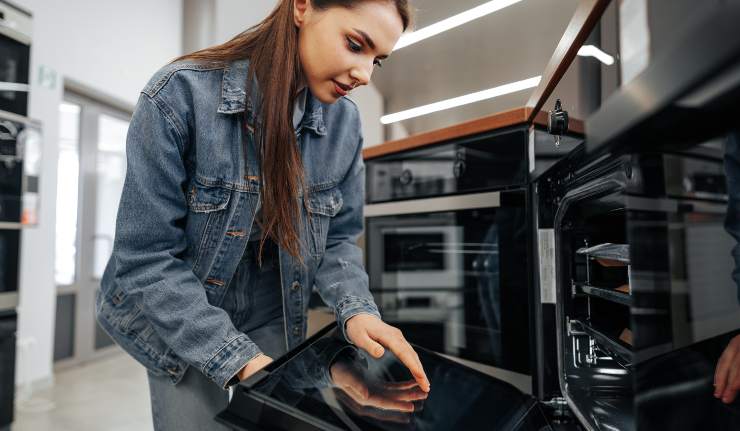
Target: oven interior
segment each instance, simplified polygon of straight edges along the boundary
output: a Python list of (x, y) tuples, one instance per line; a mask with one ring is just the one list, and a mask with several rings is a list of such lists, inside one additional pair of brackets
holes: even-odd
[(587, 423), (594, 429), (630, 429), (633, 422), (632, 408), (634, 359), (631, 320), (631, 266), (627, 232), (627, 213), (623, 188), (618, 182), (596, 180), (591, 190), (588, 185), (580, 188), (565, 198), (556, 218), (556, 228), (558, 305), (560, 380), (561, 388), (569, 404), (582, 423)]

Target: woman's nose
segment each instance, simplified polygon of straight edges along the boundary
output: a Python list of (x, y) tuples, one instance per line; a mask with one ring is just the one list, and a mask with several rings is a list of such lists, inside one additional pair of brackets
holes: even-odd
[(359, 67), (351, 70), (350, 76), (356, 84), (357, 87), (369, 84), (370, 78), (372, 72)]

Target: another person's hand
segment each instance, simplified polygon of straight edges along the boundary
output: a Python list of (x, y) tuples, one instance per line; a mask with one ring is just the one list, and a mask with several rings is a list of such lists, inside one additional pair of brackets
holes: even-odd
[(356, 346), (361, 348), (376, 359), (382, 357), (386, 348), (390, 349), (395, 355), (409, 370), (415, 380), (423, 391), (429, 392), (430, 384), (417, 354), (404, 337), (399, 329), (385, 323), (376, 316), (369, 314), (359, 314), (350, 318), (346, 323), (346, 332), (348, 337)]
[[(357, 415), (390, 422), (407, 423), (411, 420), (411, 414), (421, 406), (418, 402), (427, 398), (428, 394), (420, 389), (416, 381), (398, 382), (368, 382), (364, 380), (363, 373), (350, 361), (339, 360), (333, 364), (330, 369), (331, 380), (341, 391), (339, 400)], [(377, 409), (384, 410), (380, 413)]]
[(716, 368), (714, 380), (714, 396), (720, 399), (725, 403), (732, 403), (735, 399), (740, 388), (740, 335), (736, 335), (729, 343), (720, 357)]
[(238, 376), (239, 380), (242, 381), (255, 373), (273, 361), (273, 359), (266, 355), (261, 353), (252, 359), (239, 371)]

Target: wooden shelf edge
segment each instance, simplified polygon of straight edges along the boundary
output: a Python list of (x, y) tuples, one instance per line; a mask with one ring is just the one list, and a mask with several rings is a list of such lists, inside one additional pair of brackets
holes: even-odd
[[(414, 135), (399, 140), (389, 141), (379, 145), (369, 147), (363, 150), (363, 158), (366, 160), (386, 155), (430, 145), (501, 128), (527, 123), (530, 113), (528, 108), (522, 107), (461, 123), (444, 128)], [(546, 124), (546, 116), (544, 116), (544, 124)]]

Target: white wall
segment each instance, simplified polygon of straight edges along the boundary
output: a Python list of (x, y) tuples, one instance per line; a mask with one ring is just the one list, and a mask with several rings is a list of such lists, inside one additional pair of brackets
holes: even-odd
[[(221, 43), (227, 41), (237, 34), (256, 24), (270, 13), (278, 2), (274, 0), (217, 0), (215, 6), (215, 31), (213, 43)], [(379, 144), (383, 142), (383, 129), (379, 119), (383, 114), (383, 97), (372, 83), (366, 87), (354, 90), (351, 97), (357, 104), (360, 110), (365, 147)]]
[[(24, 230), (22, 239), (19, 320), (19, 339), (32, 337), (37, 341), (28, 351), (20, 352), (17, 361), (17, 383), (43, 382), (51, 379), (54, 335), (55, 301), (54, 260), (58, 117), (58, 108), (62, 99), (65, 79), (70, 79), (82, 84), (105, 97), (117, 99), (124, 104), (134, 105), (139, 92), (157, 69), (181, 53), (182, 0), (129, 0), (125, 1), (101, 0), (14, 0), (18, 5), (31, 11), (34, 15), (31, 67), (31, 95), (29, 116), (41, 120), (44, 127), (44, 141), (41, 186), (41, 219), (38, 227)], [(42, 66), (57, 78), (46, 85), (39, 84), (39, 71)]]

